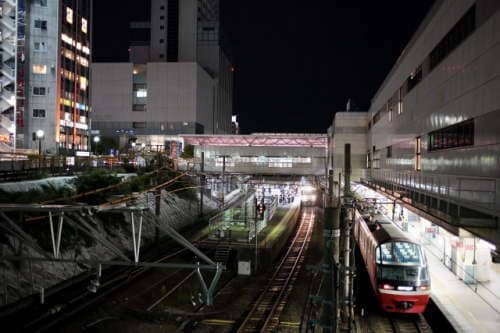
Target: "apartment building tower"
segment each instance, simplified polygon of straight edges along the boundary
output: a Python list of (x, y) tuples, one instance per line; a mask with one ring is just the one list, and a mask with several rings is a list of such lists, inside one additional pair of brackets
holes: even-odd
[[(90, 0), (19, 0), (1, 2), (3, 14), (1, 19), (9, 22), (2, 24), (2, 36), (5, 30), (10, 38), (2, 40), (2, 109), (2, 142), (6, 142), (5, 128), (10, 125), (9, 145), (13, 147), (37, 149), (38, 145), (35, 133), (43, 130), (42, 146), (44, 152), (71, 155), (86, 153), (88, 149), (88, 141), (90, 102), (89, 70), (91, 49), (90, 40)], [(6, 101), (12, 102), (10, 111), (5, 112), (7, 107)], [(10, 123), (3, 119), (10, 119)]]

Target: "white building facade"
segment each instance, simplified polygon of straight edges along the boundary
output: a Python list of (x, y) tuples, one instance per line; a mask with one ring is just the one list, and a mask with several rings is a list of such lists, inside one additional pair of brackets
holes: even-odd
[(139, 135), (159, 135), (215, 133), (231, 133), (232, 99), (232, 74), (233, 68), (224, 51), (219, 21), (219, 0), (151, 0), (151, 22), (131, 22), (132, 36), (142, 36), (131, 42), (129, 63), (96, 63), (92, 64), (93, 76), (93, 102), (94, 109), (93, 128), (99, 129), (102, 135), (109, 136), (124, 134), (133, 137)]
[(366, 150), (368, 179), (378, 185), (398, 193), (406, 200), (457, 227), (463, 228), (493, 243), (500, 244), (500, 233), (497, 225), (500, 212), (500, 1), (490, 0), (439, 0), (433, 7), (409, 43), (372, 100), (369, 112), (368, 135), (368, 146)]

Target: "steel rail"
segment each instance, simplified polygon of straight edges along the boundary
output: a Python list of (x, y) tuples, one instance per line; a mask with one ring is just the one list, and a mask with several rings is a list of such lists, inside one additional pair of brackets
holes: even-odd
[[(283, 299), (284, 293), (289, 290), (291, 280), (297, 271), (296, 269), (299, 262), (303, 257), (304, 248), (309, 241), (312, 227), (314, 223), (314, 219), (310, 216), (313, 214), (308, 211), (303, 213), (298, 231), (288, 249), (263, 292), (259, 296), (254, 305), (238, 329), (237, 333), (258, 331), (262, 332), (270, 328), (272, 318), (276, 317), (279, 306)], [(268, 306), (264, 304), (264, 300), (269, 297), (274, 298), (273, 306), (268, 310)], [(286, 279), (281, 281), (276, 278), (286, 273)], [(288, 260), (292, 258), (294, 263), (286, 265)], [(262, 320), (265, 320), (261, 327), (257, 327)], [(250, 325), (251, 320), (257, 325)], [(259, 308), (264, 308), (264, 311), (259, 311)], [(283, 310), (283, 305), (279, 312)]]

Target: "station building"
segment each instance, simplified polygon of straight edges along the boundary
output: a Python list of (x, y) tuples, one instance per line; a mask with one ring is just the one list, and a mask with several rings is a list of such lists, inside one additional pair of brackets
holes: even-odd
[[(373, 185), (389, 191), (397, 197), (419, 208), (437, 221), (445, 221), (447, 227), (466, 237), (473, 235), (500, 246), (500, 230), (498, 226), (500, 214), (500, 132), (498, 128), (500, 119), (500, 2), (491, 0), (437, 0), (407, 45), (373, 98), (367, 115), (366, 136), (366, 145), (358, 145), (356, 138), (348, 138), (353, 143), (364, 148), (365, 165), (353, 165)], [(341, 138), (343, 129), (349, 128), (349, 124), (338, 127), (345, 115), (339, 113), (332, 129), (333, 137)], [(335, 159), (342, 160), (332, 150), (344, 149), (333, 144), (329, 150)]]

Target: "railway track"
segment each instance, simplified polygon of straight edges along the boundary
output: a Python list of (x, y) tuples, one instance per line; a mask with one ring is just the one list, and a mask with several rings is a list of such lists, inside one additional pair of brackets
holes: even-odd
[[(68, 289), (64, 289), (50, 297), (46, 299), (46, 304), (51, 306), (42, 307), (38, 306), (29, 314), (23, 313), (24, 321), (17, 321), (23, 323), (22, 331), (31, 331), (42, 332), (47, 331), (66, 320), (72, 316), (95, 303), (100, 301), (119, 289), (141, 277), (151, 269), (142, 267), (140, 268), (131, 268), (116, 270), (105, 274), (106, 279), (102, 283), (97, 294), (92, 293), (87, 290), (88, 280), (86, 279)], [(163, 256), (154, 262), (162, 262), (175, 257), (187, 250), (181, 248)]]
[(368, 318), (368, 326), (362, 332), (401, 333), (432, 333), (432, 329), (423, 317), (422, 315), (387, 315), (382, 314), (378, 315), (373, 315)]
[(305, 255), (312, 233), (315, 217), (313, 208), (305, 208), (301, 214), (301, 218), (298, 230), (287, 251), (282, 258), (271, 278), (268, 284), (260, 295), (243, 321), (237, 331), (238, 333), (249, 332), (277, 332), (280, 322), (280, 317), (286, 305), (288, 297), (292, 289), (303, 262)]

